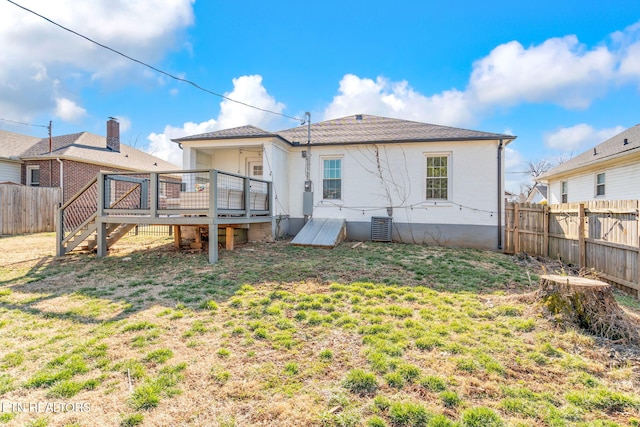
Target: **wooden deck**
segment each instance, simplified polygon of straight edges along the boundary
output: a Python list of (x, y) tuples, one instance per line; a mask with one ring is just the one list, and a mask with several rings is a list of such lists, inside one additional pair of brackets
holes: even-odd
[[(216, 236), (219, 226), (232, 230), (233, 226), (257, 223), (271, 223), (273, 215), (271, 205), (272, 186), (270, 182), (214, 170), (195, 170), (189, 171), (119, 173), (99, 173), (97, 177), (58, 210), (57, 233), (57, 255), (61, 256), (77, 247), (81, 242), (94, 241), (98, 256), (106, 256), (109, 248), (131, 228), (139, 224), (167, 225), (177, 227), (184, 225), (208, 227), (209, 235)], [(209, 248), (209, 262), (217, 262), (218, 244), (211, 244)]]

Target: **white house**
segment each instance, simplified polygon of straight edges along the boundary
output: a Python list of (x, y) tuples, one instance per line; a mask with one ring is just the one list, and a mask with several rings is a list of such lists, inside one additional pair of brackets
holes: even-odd
[(22, 166), (23, 162), (19, 156), (26, 150), (39, 142), (40, 138), (33, 137), (0, 130), (0, 183), (5, 182), (9, 182), (19, 184), (22, 182)]
[(529, 192), (525, 201), (527, 203), (534, 203), (538, 204), (543, 203), (547, 203), (547, 199), (548, 187), (545, 185), (536, 182)]
[(548, 199), (550, 204), (597, 200), (613, 200), (640, 199), (640, 142), (640, 125), (636, 125), (590, 149), (585, 152), (554, 168), (539, 177), (540, 181), (548, 184)]
[(212, 169), (264, 178), (273, 182), (274, 235), (296, 235), (309, 218), (345, 218), (348, 238), (356, 240), (371, 239), (372, 217), (392, 217), (393, 240), (398, 241), (496, 249), (502, 246), (504, 199), (504, 148), (516, 136), (491, 133), (367, 115), (355, 115), (271, 133), (252, 126), (246, 126), (175, 139), (183, 149), (183, 169)]

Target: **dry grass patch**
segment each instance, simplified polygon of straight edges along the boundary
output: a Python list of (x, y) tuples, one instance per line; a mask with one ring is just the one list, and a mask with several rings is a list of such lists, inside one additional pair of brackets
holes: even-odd
[[(11, 256), (18, 269), (0, 267), (0, 398), (3, 402), (50, 401), (86, 402), (91, 411), (48, 414), (10, 412), (9, 426), (47, 422), (49, 426), (86, 425), (298, 426), (417, 425), (628, 425), (640, 416), (638, 364), (631, 358), (609, 357), (616, 347), (577, 330), (562, 330), (531, 312), (527, 304), (511, 297), (514, 293), (532, 291), (527, 271), (505, 255), (469, 250), (454, 250), (411, 245), (366, 244), (354, 249), (346, 243), (331, 251), (293, 247), (282, 243), (242, 246), (233, 252), (222, 251), (219, 264), (207, 265), (205, 254), (175, 253), (169, 240), (136, 237), (119, 242), (106, 259), (85, 253), (60, 259)], [(53, 245), (52, 237), (37, 235), (32, 243)], [(13, 244), (14, 238), (2, 238), (1, 244)]]

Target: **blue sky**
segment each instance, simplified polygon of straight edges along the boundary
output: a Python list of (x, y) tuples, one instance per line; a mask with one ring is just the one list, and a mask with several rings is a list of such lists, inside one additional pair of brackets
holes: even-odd
[[(526, 160), (568, 158), (640, 122), (640, 4), (639, 0), (471, 1), (325, 1), (321, 2), (146, 0), (142, 2), (99, 0), (78, 3), (71, 0), (15, 0), (21, 4), (65, 26), (156, 67), (243, 102), (298, 118), (310, 110), (313, 122), (359, 113), (364, 113), (518, 135), (508, 149), (508, 189), (518, 192)], [(0, 1), (0, 119), (45, 125), (52, 119), (54, 135), (86, 131), (104, 135), (106, 118), (113, 115), (121, 119), (122, 141), (179, 164), (180, 152), (170, 138), (248, 124), (274, 131), (298, 125), (295, 121), (244, 107), (203, 92), (117, 56), (28, 13), (5, 0)], [(0, 129), (44, 137), (47, 129), (14, 124), (0, 120)]]

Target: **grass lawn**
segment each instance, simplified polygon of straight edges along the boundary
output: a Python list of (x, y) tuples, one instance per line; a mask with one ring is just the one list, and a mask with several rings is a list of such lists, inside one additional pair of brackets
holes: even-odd
[[(559, 329), (518, 295), (536, 289), (538, 277), (514, 258), (497, 253), (400, 244), (342, 244), (333, 250), (293, 247), (283, 243), (239, 245), (234, 252), (221, 251), (219, 264), (209, 265), (205, 253), (177, 253), (166, 238), (126, 237), (113, 248), (109, 257), (99, 259), (90, 254), (77, 254), (55, 259), (52, 233), (0, 238), (0, 426), (468, 426), (640, 426), (640, 359), (620, 356), (619, 351), (634, 352), (574, 329)], [(639, 311), (637, 300), (620, 298), (630, 311)]]

